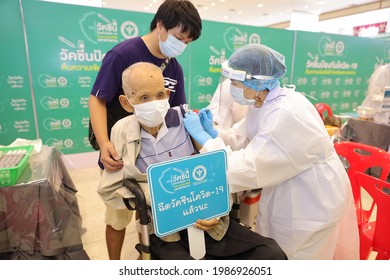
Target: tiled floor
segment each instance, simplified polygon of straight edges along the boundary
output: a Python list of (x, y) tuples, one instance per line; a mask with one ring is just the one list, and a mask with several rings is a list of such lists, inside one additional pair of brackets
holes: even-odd
[[(100, 177), (100, 172), (98, 167), (93, 167), (91, 168), (73, 169), (69, 170), (69, 173), (72, 178), (74, 183), (78, 190), (77, 196), (82, 218), (83, 233), (82, 238), (84, 248), (91, 260), (107, 260), (108, 257), (105, 240), (105, 233), (104, 214), (105, 208), (103, 203), (97, 193), (97, 188)], [(128, 227), (122, 252), (122, 259), (137, 259), (138, 255), (134, 247), (138, 239), (138, 235), (135, 231), (135, 225), (133, 221)]]

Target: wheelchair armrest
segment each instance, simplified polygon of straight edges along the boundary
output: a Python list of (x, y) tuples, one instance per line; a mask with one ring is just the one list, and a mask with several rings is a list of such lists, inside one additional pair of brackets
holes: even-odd
[(139, 184), (136, 180), (132, 179), (124, 179), (123, 184), (134, 196), (135, 198), (135, 209), (130, 206), (128, 199), (123, 199), (126, 206), (129, 210), (137, 210), (138, 214), (139, 214), (140, 222), (141, 225), (147, 225), (149, 221), (149, 219), (147, 211), (147, 206), (146, 199), (144, 193)]

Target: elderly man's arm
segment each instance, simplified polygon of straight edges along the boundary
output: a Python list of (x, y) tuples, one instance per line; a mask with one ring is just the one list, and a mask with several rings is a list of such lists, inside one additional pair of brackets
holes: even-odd
[(222, 239), (224, 236), (229, 226), (230, 219), (228, 215), (227, 215), (220, 218), (215, 218), (208, 220), (198, 220), (194, 225), (195, 227), (203, 230), (207, 232), (213, 239), (218, 241)]

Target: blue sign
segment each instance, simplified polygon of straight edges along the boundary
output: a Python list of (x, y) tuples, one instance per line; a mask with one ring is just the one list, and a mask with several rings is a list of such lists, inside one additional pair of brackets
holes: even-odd
[(185, 229), (191, 226), (199, 219), (209, 219), (227, 214), (230, 210), (230, 194), (226, 176), (226, 152), (223, 150), (216, 151), (150, 165), (147, 170), (148, 181), (150, 188), (152, 213), (153, 215), (155, 231), (156, 235), (160, 237)]

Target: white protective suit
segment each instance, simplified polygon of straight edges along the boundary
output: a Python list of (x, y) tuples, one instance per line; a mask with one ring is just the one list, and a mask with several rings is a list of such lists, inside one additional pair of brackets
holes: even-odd
[(277, 87), (269, 92), (261, 108), (250, 107), (246, 118), (229, 130), (220, 130), (217, 138), (205, 142), (202, 152), (225, 148), (228, 152), (228, 181), (232, 192), (247, 190), (249, 185), (254, 188), (263, 188), (259, 205), (259, 213), (256, 224), (256, 231), (260, 234), (275, 239), (290, 259), (359, 259), (359, 240), (356, 215), (350, 183), (348, 177), (328, 135), (322, 121), (313, 105), (301, 94), (290, 89)]

